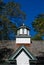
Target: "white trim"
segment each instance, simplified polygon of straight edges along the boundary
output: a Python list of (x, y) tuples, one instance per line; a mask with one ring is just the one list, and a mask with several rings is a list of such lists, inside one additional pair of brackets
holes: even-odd
[(30, 40), (32, 38), (16, 38), (16, 44), (23, 44), (21, 43), (26, 44), (30, 44), (31, 43)]
[(23, 45), (18, 52), (17, 50), (17, 54), (16, 52), (11, 59), (13, 60), (15, 56), (19, 53), (22, 48), (28, 53), (28, 56), (29, 54), (32, 59), (32, 60), (36, 60), (35, 59), (27, 50)]

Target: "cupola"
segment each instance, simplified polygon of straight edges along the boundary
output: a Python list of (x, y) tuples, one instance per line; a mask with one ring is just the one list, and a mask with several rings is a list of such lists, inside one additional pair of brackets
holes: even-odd
[(17, 31), (16, 40), (16, 44), (24, 44), (22, 45), (27, 44), (31, 44), (31, 41), (30, 30), (28, 27), (23, 24), (23, 25), (18, 28)]
[(29, 35), (29, 28), (27, 27), (23, 24), (22, 26), (18, 28), (17, 33), (17, 35), (23, 34), (23, 35), (27, 34), (25, 35)]

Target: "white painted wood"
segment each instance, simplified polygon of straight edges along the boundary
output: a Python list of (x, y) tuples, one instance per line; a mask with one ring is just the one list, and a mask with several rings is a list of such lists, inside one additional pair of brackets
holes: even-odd
[(20, 32), (20, 31), (18, 29), (17, 34), (18, 36)]
[(16, 57), (17, 65), (30, 65), (29, 61), (30, 59), (23, 50), (20, 54), (21, 55), (18, 55), (17, 59)]
[(20, 29), (20, 33), (18, 34), (23, 34), (23, 29)]
[(22, 44), (22, 43), (27, 44), (30, 43), (28, 44), (32, 43), (29, 41), (32, 39), (28, 38), (16, 38), (16, 43), (18, 43)]
[(27, 34), (27, 29), (24, 29), (24, 34)]
[(29, 35), (29, 29), (28, 31), (28, 37)]

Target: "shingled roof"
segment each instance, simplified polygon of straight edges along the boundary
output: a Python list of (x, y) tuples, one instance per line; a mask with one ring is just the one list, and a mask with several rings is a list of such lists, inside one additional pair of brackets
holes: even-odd
[[(42, 56), (44, 53), (44, 41), (37, 41), (33, 40), (30, 47), (29, 45), (27, 48), (33, 55), (38, 56)], [(5, 47), (14, 49), (14, 53), (18, 48), (18, 46), (16, 46), (15, 41), (16, 40), (10, 40), (12, 41), (8, 40), (7, 42), (3, 41), (6, 43), (2, 43), (0, 40), (0, 48)]]

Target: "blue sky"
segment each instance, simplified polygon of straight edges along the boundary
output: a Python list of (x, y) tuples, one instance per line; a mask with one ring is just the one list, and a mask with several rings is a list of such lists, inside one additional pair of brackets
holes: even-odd
[[(34, 32), (34, 31), (31, 24), (32, 22), (38, 14), (43, 13), (44, 13), (44, 0), (15, 0), (15, 2), (19, 2), (17, 3), (21, 4), (22, 12), (23, 10), (26, 14), (26, 18), (27, 17), (25, 21), (25, 25), (29, 26), (31, 29), (30, 33), (32, 37), (33, 36), (34, 36), (36, 32)], [(4, 0), (7, 2), (9, 0)]]

